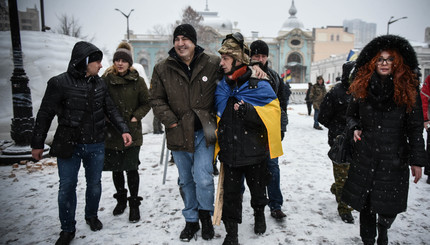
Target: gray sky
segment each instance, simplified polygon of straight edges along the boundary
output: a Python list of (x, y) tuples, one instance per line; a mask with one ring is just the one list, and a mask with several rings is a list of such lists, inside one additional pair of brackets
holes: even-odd
[[(82, 27), (83, 34), (94, 38), (94, 43), (101, 48), (106, 48), (113, 51), (126, 33), (126, 19), (120, 12), (113, 10), (117, 8), (128, 14), (130, 10), (134, 9), (129, 18), (130, 29), (136, 34), (144, 34), (153, 29), (156, 24), (165, 27), (181, 18), (183, 10), (189, 6), (198, 11), (203, 11), (206, 6), (206, 0), (91, 0), (44, 0), (45, 10), (45, 24), (56, 30), (59, 24), (57, 16), (64, 14), (73, 15), (79, 22)], [(296, 15), (304, 24), (305, 28), (309, 29), (331, 25), (339, 26), (343, 24), (343, 20), (357, 18), (377, 24), (377, 35), (386, 34), (387, 28), (387, 23), (391, 16), (398, 18), (405, 16), (409, 18), (401, 20), (390, 25), (390, 34), (395, 34), (403, 36), (410, 40), (423, 42), (425, 28), (430, 26), (430, 0), (295, 0), (295, 5), (298, 11)], [(252, 31), (258, 31), (260, 36), (271, 37), (276, 37), (278, 32), (289, 16), (288, 11), (291, 5), (291, 0), (208, 0), (209, 10), (218, 12), (219, 16), (238, 23), (238, 27), (244, 35), (250, 36)], [(18, 0), (18, 8), (23, 11), (27, 7), (35, 6), (39, 9), (40, 0)]]

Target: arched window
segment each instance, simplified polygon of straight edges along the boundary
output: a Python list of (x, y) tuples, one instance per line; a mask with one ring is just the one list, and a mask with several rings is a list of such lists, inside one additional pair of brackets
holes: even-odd
[(287, 61), (288, 64), (294, 62), (300, 64), (302, 63), (301, 58), (301, 56), (296, 53), (292, 53), (294, 54), (289, 55)]

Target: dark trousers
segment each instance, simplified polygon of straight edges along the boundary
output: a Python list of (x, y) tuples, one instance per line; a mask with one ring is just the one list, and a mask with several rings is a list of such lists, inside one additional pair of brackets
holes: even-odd
[(266, 186), (270, 175), (267, 168), (267, 162), (265, 161), (259, 164), (240, 167), (231, 167), (227, 164), (223, 164), (225, 173), (223, 185), (224, 189), (222, 219), (225, 222), (231, 222), (242, 223), (242, 190), (241, 192), (242, 184), (242, 176), (244, 175), (251, 194), (251, 207), (254, 209), (264, 209), (268, 202), (266, 194)]
[(378, 222), (377, 219), (377, 214), (371, 211), (368, 205), (367, 204), (360, 212), (360, 235), (363, 241), (374, 241), (376, 236), (377, 224), (381, 225), (389, 229), (394, 221), (396, 217), (396, 214), (379, 214), (378, 212)]
[(308, 115), (311, 115), (312, 109), (312, 102), (307, 102), (306, 105), (307, 103)]

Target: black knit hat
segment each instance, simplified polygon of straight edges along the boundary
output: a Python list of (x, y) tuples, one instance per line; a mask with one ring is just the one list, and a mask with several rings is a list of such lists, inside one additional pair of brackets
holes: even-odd
[(254, 55), (260, 54), (264, 55), (269, 56), (269, 50), (268, 46), (264, 41), (260, 40), (256, 40), (250, 45), (251, 51), (251, 56)]
[(127, 62), (128, 62), (131, 67), (133, 65), (133, 61), (132, 57), (131, 48), (130, 44), (126, 43), (127, 42), (123, 42), (121, 43), (120, 43), (115, 53), (114, 54), (113, 59), (114, 63), (116, 60), (122, 59)]
[(103, 55), (101, 51), (97, 51), (93, 53), (92, 53), (88, 56), (88, 60), (87, 64), (92, 63), (90, 62), (101, 61), (103, 57)]
[(197, 35), (195, 30), (193, 26), (189, 24), (181, 24), (175, 28), (173, 36), (173, 43), (175, 42), (175, 38), (179, 35), (182, 35), (188, 38), (196, 45), (197, 43)]

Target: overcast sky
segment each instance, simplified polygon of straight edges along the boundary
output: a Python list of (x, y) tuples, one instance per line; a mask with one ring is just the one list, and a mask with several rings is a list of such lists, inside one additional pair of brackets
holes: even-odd
[[(136, 34), (145, 34), (152, 30), (155, 25), (168, 26), (181, 18), (183, 10), (189, 5), (197, 11), (203, 11), (206, 6), (206, 0), (104, 0), (44, 0), (46, 25), (58, 30), (59, 22), (57, 17), (66, 14), (75, 17), (83, 28), (83, 34), (94, 38), (94, 43), (101, 48), (106, 48), (113, 51), (126, 34), (126, 18), (119, 12), (114, 10), (117, 8), (128, 14), (130, 10), (134, 9), (129, 18), (130, 29)], [(377, 24), (377, 35), (386, 34), (387, 30), (387, 23), (391, 16), (399, 18), (407, 15), (407, 19), (403, 19), (390, 25), (390, 34), (397, 34), (414, 41), (423, 42), (425, 29), (430, 26), (430, 0), (294, 0), (297, 11), (296, 15), (304, 24), (305, 28), (310, 29), (314, 27), (339, 26), (343, 24), (343, 20), (359, 18), (365, 21)], [(292, 0), (208, 0), (209, 10), (218, 12), (219, 17), (239, 22), (237, 26), (245, 36), (250, 36), (252, 31), (258, 31), (260, 36), (271, 37), (276, 37), (280, 29), (289, 16), (288, 11), (291, 5)], [(40, 11), (40, 0), (18, 0), (18, 8), (23, 11), (27, 7), (37, 6)]]

